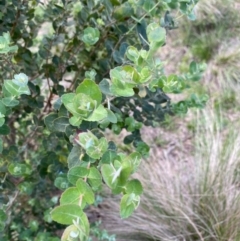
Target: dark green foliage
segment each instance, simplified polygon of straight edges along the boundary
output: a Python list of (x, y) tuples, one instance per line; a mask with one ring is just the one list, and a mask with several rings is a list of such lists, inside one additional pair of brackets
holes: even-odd
[[(192, 20), (194, 1), (119, 1), (115, 0), (83, 1), (50, 1), (46, 4), (35, 0), (21, 1), (1, 1), (0, 26), (0, 77), (2, 85), (0, 100), (0, 175), (2, 180), (0, 184), (0, 202), (1, 240), (17, 239), (22, 240), (59, 240), (58, 236), (64, 227), (53, 222), (69, 225), (63, 233), (62, 240), (89, 240), (90, 225), (84, 209), (95, 202), (94, 193), (100, 192), (103, 183), (112, 189), (113, 194), (122, 194), (120, 216), (126, 219), (137, 207), (143, 190), (140, 181), (131, 178), (131, 174), (136, 172), (142, 157), (147, 156), (149, 148), (142, 140), (140, 132), (141, 126), (163, 121), (166, 114), (185, 113), (189, 107), (203, 107), (206, 99), (194, 95), (189, 99), (173, 105), (167, 93), (180, 93), (189, 86), (190, 81), (198, 81), (204, 68), (193, 62), (188, 73), (180, 76), (175, 75), (165, 76), (163, 63), (155, 57), (156, 51), (166, 43), (166, 30), (175, 28), (175, 20), (170, 8), (178, 8)], [(123, 140), (125, 144), (130, 145), (132, 153), (122, 153), (113, 142), (106, 139), (103, 132), (108, 128), (117, 135), (124, 129), (131, 133)], [(160, 17), (164, 17), (164, 24), (160, 26)]]

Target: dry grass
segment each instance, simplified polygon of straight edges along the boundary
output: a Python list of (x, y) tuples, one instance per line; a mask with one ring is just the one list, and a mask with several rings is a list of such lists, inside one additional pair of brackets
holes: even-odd
[(236, 38), (229, 41), (222, 42), (219, 48), (217, 53), (214, 58), (209, 64), (206, 72), (204, 78), (206, 85), (210, 84), (214, 91), (219, 90), (222, 92), (231, 90), (239, 92), (240, 86), (240, 82), (239, 78), (240, 74), (240, 51), (239, 47), (240, 43), (240, 38)]
[(238, 7), (239, 0), (234, 1), (232, 0), (199, 0), (195, 8), (196, 16), (197, 18), (196, 23), (202, 23), (200, 24), (207, 23), (213, 23), (215, 24), (220, 22), (224, 20), (226, 16), (226, 13), (228, 16), (229, 11), (231, 12), (236, 9), (237, 5)]

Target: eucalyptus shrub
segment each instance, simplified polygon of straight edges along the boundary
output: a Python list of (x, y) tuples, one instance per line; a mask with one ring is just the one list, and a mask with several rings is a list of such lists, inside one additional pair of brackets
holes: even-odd
[[(152, 125), (163, 120), (165, 114), (186, 113), (189, 107), (203, 107), (206, 101), (206, 96), (193, 95), (173, 105), (167, 93), (180, 93), (191, 86), (191, 81), (199, 80), (205, 66), (191, 62), (188, 73), (180, 75), (171, 74), (167, 77), (164, 73), (164, 63), (155, 56), (156, 51), (167, 43), (167, 32), (177, 27), (176, 18), (186, 15), (190, 20), (194, 20), (194, 7), (197, 1), (189, 0), (127, 0), (49, 1), (1, 0), (0, 26), (0, 74), (2, 83), (0, 103), (0, 143), (1, 207), (0, 216), (1, 240), (58, 240), (56, 232), (65, 227), (61, 240), (88, 240), (91, 231), (88, 217), (85, 210), (96, 201), (96, 195), (101, 194), (102, 185), (107, 185), (114, 194), (121, 194), (120, 216), (127, 219), (138, 206), (143, 189), (140, 181), (131, 177), (140, 164), (142, 157), (147, 156), (150, 147), (142, 141), (140, 131), (142, 125)], [(131, 146), (132, 153), (123, 153), (115, 143), (104, 136), (106, 128), (118, 135), (125, 128), (130, 134), (124, 138), (124, 143)]]

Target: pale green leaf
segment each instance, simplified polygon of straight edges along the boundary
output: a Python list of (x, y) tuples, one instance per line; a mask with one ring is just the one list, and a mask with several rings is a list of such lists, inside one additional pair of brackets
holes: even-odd
[(94, 194), (91, 188), (84, 180), (80, 178), (76, 183), (76, 186), (79, 191), (81, 196), (82, 196), (83, 200), (87, 202), (89, 204), (93, 204), (95, 200), (94, 195)]
[(136, 179), (132, 179), (134, 180), (129, 180), (131, 181), (127, 182), (126, 187), (126, 193), (129, 194), (133, 193), (137, 195), (141, 195), (143, 191), (143, 189), (142, 185), (140, 181)]
[(72, 168), (71, 168), (68, 173), (68, 178), (69, 182), (73, 184), (74, 186), (79, 178), (84, 178), (88, 176), (89, 171), (90, 170), (85, 167), (80, 166), (76, 166)]
[(100, 104), (102, 100), (102, 94), (100, 89), (97, 84), (93, 81), (89, 79), (85, 79), (77, 88), (76, 90), (76, 94), (82, 93), (86, 95), (87, 95), (92, 98), (92, 99), (97, 101), (97, 105), (101, 105)]
[(66, 205), (59, 206), (54, 208), (51, 212), (52, 219), (57, 222), (61, 224), (69, 225), (73, 223), (73, 220), (78, 221), (76, 220), (80, 220), (86, 216), (83, 212), (80, 206), (79, 206), (75, 204), (64, 204)]

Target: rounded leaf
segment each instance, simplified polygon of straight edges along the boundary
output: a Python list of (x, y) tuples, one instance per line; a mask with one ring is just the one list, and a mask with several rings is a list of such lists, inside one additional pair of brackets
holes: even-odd
[(130, 180), (126, 185), (126, 193), (129, 194), (133, 193), (137, 195), (141, 195), (143, 191), (143, 189), (142, 185), (140, 181), (136, 179), (132, 179), (134, 180)]
[(99, 40), (100, 34), (99, 30), (96, 28), (88, 27), (84, 29), (82, 38), (81, 38), (84, 43), (88, 45), (93, 45)]
[(28, 76), (26, 74), (22, 73), (16, 75), (14, 75), (14, 79), (12, 80), (14, 84), (18, 85), (16, 86), (25, 87), (28, 83)]
[(52, 219), (58, 223), (68, 225), (73, 223), (73, 220), (77, 220), (83, 218), (86, 216), (80, 206), (79, 206), (75, 204), (66, 204), (54, 208), (51, 212)]
[(72, 168), (71, 168), (68, 173), (68, 178), (69, 182), (73, 184), (74, 186), (79, 178), (84, 178), (88, 176), (89, 171), (90, 170), (85, 167), (80, 166), (76, 166)]

